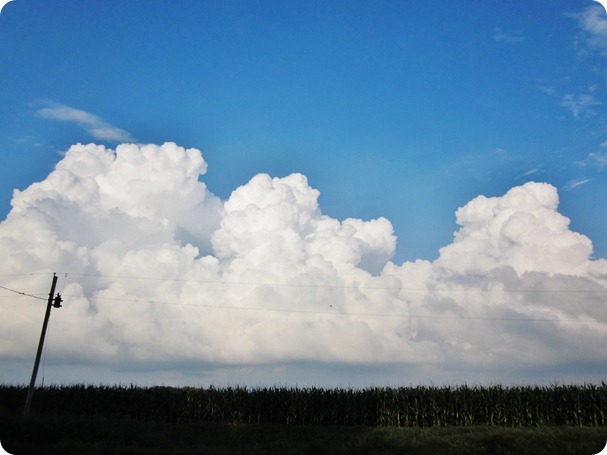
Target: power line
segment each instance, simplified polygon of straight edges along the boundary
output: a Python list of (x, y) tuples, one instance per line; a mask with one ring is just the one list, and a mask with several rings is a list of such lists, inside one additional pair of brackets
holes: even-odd
[(41, 300), (46, 300), (45, 298), (19, 291), (3, 286), (0, 285), (0, 289), (1, 288), (14, 293), (25, 296), (30, 297)]
[[(232, 310), (311, 314), (342, 316), (381, 317), (429, 319), (469, 320), (540, 322), (607, 323), (607, 321), (599, 320), (565, 319), (551, 318), (517, 318), (495, 317), (421, 315), (384, 313), (366, 313), (275, 308), (269, 308), (234, 306), (226, 305), (194, 304), (164, 301), (104, 297), (82, 296), (90, 300), (103, 300), (178, 306), (197, 307)], [(500, 292), (523, 293), (527, 292), (536, 293), (606, 293), (607, 290), (527, 290), (491, 289), (472, 288), (464, 289), (432, 288), (373, 287), (307, 284), (248, 282), (204, 280), (194, 280), (129, 276), (81, 274), (73, 273), (65, 273), (64, 280), (64, 286), (68, 275), (87, 277), (181, 282), (188, 283), (263, 286), (353, 289), (395, 290), (429, 292)], [(15, 290), (1, 285), (1, 288), (17, 294), (43, 300), (45, 298)]]
[(46, 272), (33, 272), (31, 273), (11, 274), (4, 274), (0, 275), (0, 277), (18, 277), (25, 276), (44, 275), (48, 275), (48, 273)]
[(166, 278), (134, 276), (109, 275), (93, 274), (81, 274), (68, 272), (66, 275), (85, 277), (140, 280), (206, 284), (251, 286), (284, 287), (307, 288), (346, 289), (389, 290), (419, 292), (472, 292), (495, 293), (583, 293), (598, 294), (607, 293), (607, 289), (595, 290), (581, 290), (564, 289), (558, 290), (536, 289), (499, 289), (465, 288), (458, 289), (450, 288), (435, 288), (413, 287), (391, 286), (369, 286), (364, 284), (354, 285), (316, 284), (292, 283), (283, 283), (244, 281), (218, 280), (198, 280), (175, 278)]
[(409, 319), (435, 319), (458, 320), (474, 320), (497, 321), (526, 322), (565, 322), (588, 323), (607, 323), (607, 321), (599, 320), (566, 319), (550, 318), (531, 318), (464, 316), (447, 316), (385, 313), (365, 313), (334, 311), (307, 310), (280, 308), (272, 308), (250, 307), (223, 305), (197, 304), (192, 304), (176, 302), (149, 300), (120, 298), (100, 297), (85, 297), (91, 300), (101, 300), (168, 305), (191, 307), (200, 307), (218, 309), (271, 312), (309, 314), (341, 316), (380, 317), (387, 317)]

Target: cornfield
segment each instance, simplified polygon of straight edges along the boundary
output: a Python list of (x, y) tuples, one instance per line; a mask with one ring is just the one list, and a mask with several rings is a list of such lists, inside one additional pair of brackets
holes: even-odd
[[(209, 388), (191, 388), (75, 385), (38, 388), (34, 395), (32, 412), (80, 415), (127, 416), (146, 421), (162, 421), (176, 423), (279, 424), (296, 425), (351, 425), (419, 427), (489, 425), (513, 427), (551, 425), (590, 426), (607, 426), (607, 383), (600, 385), (569, 385), (504, 387), (500, 386), (482, 387), (459, 386), (455, 387), (418, 387), (351, 389), (292, 388), (273, 387), (249, 389), (245, 387)], [(0, 386), (0, 408), (13, 412), (22, 409), (27, 391), (26, 386)]]

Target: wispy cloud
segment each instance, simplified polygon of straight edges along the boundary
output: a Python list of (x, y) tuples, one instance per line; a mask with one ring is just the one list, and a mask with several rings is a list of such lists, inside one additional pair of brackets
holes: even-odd
[(495, 28), (493, 36), (494, 40), (500, 43), (509, 44), (514, 44), (522, 42), (524, 39), (522, 31), (518, 30), (512, 31), (505, 31), (500, 28)]
[(533, 175), (537, 174), (540, 172), (540, 168), (539, 167), (535, 167), (535, 168), (529, 170), (520, 175), (519, 178), (524, 178), (529, 177)]
[(26, 135), (15, 139), (15, 143), (18, 144), (23, 144), (32, 145), (36, 147), (42, 147), (43, 145), (35, 136), (31, 135)]
[(133, 139), (130, 133), (122, 129), (113, 126), (94, 114), (75, 108), (60, 104), (54, 104), (51, 106), (39, 109), (35, 113), (45, 118), (58, 121), (73, 122), (85, 130), (96, 139), (103, 141), (114, 142), (132, 142)]
[(583, 167), (592, 167), (601, 170), (607, 169), (607, 152), (590, 152), (584, 160), (577, 162), (577, 164)]
[(583, 12), (575, 16), (583, 32), (583, 42), (587, 50), (597, 51), (607, 57), (607, 17), (605, 14), (605, 10), (601, 5), (595, 4), (585, 9)]
[(560, 105), (568, 109), (577, 120), (582, 112), (584, 112), (591, 114), (594, 114), (594, 111), (590, 108), (593, 106), (601, 105), (602, 103), (594, 98), (592, 95), (586, 94), (572, 95), (574, 94), (568, 94), (563, 97)]
[(554, 95), (556, 92), (555, 88), (545, 85), (540, 85), (538, 88), (540, 91), (541, 92), (548, 95)]
[(589, 179), (582, 179), (572, 180), (570, 181), (564, 186), (562, 188), (563, 191), (570, 191), (580, 187), (584, 185), (592, 180), (592, 178), (587, 178)]

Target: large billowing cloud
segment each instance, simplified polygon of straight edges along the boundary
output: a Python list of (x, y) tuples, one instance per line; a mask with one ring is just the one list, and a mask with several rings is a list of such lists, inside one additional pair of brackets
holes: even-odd
[[(441, 249), (438, 260), (392, 263), (396, 242), (389, 220), (334, 219), (322, 213), (317, 192), (300, 173), (280, 178), (259, 174), (221, 201), (200, 180), (207, 166), (199, 151), (167, 143), (161, 146), (122, 144), (114, 151), (98, 145), (73, 145), (46, 179), (14, 194), (11, 213), (0, 225), (0, 286), (45, 297), (52, 272), (57, 271), (65, 305), (52, 319), (52, 355), (65, 371), (88, 364), (109, 371), (148, 371), (148, 381), (154, 383), (158, 371), (172, 372), (173, 381), (195, 381), (198, 373), (240, 367), (253, 374), (269, 367), (277, 382), (299, 382), (285, 373), (291, 365), (306, 365), (312, 370), (343, 371), (360, 367), (386, 374), (392, 367), (404, 382), (433, 378), (441, 382), (464, 377), (495, 381), (503, 371), (558, 372), (585, 365), (575, 380), (593, 380), (586, 374), (606, 362), (607, 325), (606, 319), (607, 260), (593, 260), (591, 240), (569, 229), (569, 220), (558, 212), (558, 194), (550, 184), (532, 182), (513, 188), (501, 197), (477, 197), (455, 213), (459, 228), (452, 243)], [(6, 317), (0, 320), (0, 360), (3, 365), (31, 359), (45, 302), (3, 290), (2, 304)], [(383, 382), (381, 373), (365, 381)]]

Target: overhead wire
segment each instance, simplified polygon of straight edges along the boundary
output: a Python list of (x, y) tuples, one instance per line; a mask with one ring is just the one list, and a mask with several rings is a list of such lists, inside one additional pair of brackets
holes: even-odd
[(19, 291), (0, 285), (0, 288), (23, 296), (31, 297), (37, 299), (44, 300), (48, 300), (43, 297), (38, 296), (33, 294), (26, 293), (21, 291)]
[[(342, 316), (410, 318), (423, 319), (477, 320), (537, 322), (566, 322), (589, 323), (607, 323), (607, 321), (593, 319), (589, 320), (553, 318), (524, 318), (502, 317), (462, 316), (447, 316), (385, 313), (366, 313), (335, 311), (326, 311), (284, 308), (276, 308), (203, 304), (174, 302), (143, 299), (131, 299), (93, 296), (82, 296), (90, 300), (100, 300), (158, 304), (159, 305), (172, 305), (190, 307), (200, 307), (232, 310), (311, 314), (320, 314)], [(537, 293), (607, 293), (607, 290), (525, 290), (472, 288), (464, 289), (382, 287), (327, 285), (287, 283), (242, 282), (232, 281), (198, 280), (129, 276), (83, 274), (64, 272), (64, 279), (63, 288), (65, 288), (68, 275), (86, 277), (145, 280), (208, 284), (234, 285), (273, 286), (350, 289), (397, 290), (407, 291), (440, 292), (513, 292), (522, 293), (526, 292)], [(20, 291), (0, 285), (2, 289), (21, 295), (41, 300), (47, 300), (42, 297)]]
[(142, 299), (134, 299), (103, 297), (87, 296), (88, 300), (102, 300), (152, 304), (163, 305), (170, 305), (190, 307), (202, 307), (206, 308), (249, 311), (258, 311), (288, 313), (311, 314), (342, 316), (375, 317), (387, 317), (409, 319), (436, 319), (459, 320), (472, 320), (536, 322), (564, 322), (587, 323), (607, 323), (607, 320), (592, 320), (549, 318), (521, 318), (509, 317), (453, 316), (426, 315), (412, 314), (376, 313), (367, 313), (336, 311), (327, 311), (296, 309), (282, 308), (254, 307), (226, 305), (218, 305), (174, 302)]
[(25, 276), (44, 275), (48, 275), (48, 272), (34, 272), (30, 273), (12, 274), (0, 274), (0, 278), (7, 277), (16, 277)]
[(420, 292), (455, 292), (522, 293), (607, 293), (607, 289), (595, 290), (581, 289), (577, 290), (567, 289), (554, 290), (544, 289), (499, 289), (477, 288), (434, 288), (414, 287), (392, 286), (370, 286), (363, 283), (355, 285), (317, 284), (295, 283), (260, 282), (250, 281), (216, 280), (197, 280), (177, 278), (148, 277), (138, 276), (114, 275), (88, 274), (82, 274), (69, 272), (69, 275), (75, 276), (99, 278), (125, 279), (158, 281), (165, 281), (187, 283), (211, 284), (226, 285), (253, 286), (282, 287), (340, 289), (390, 290)]

